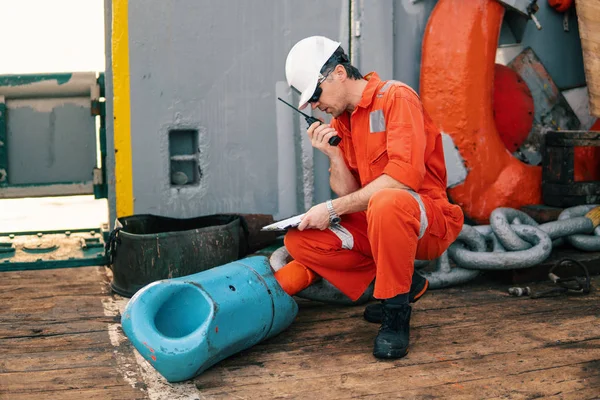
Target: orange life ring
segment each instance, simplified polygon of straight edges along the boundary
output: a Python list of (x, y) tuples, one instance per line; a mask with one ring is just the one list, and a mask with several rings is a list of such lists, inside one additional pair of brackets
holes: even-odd
[(492, 211), (498, 207), (518, 208), (525, 205), (541, 203), (541, 167), (527, 165), (514, 157), (506, 148), (497, 131), (493, 113), (493, 92), (496, 49), (505, 8), (495, 0), (439, 0), (429, 19), (423, 39), (421, 73), (421, 97), (427, 111), (443, 132), (451, 136), (463, 160), (468, 173), (464, 181), (449, 189), (448, 193), (454, 202), (462, 207), (466, 215), (478, 223), (486, 223)]

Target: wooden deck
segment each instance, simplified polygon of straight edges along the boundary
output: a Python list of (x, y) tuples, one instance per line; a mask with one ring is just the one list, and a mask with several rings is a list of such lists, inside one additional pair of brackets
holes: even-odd
[[(371, 356), (372, 342), (378, 327), (361, 319), (363, 307), (339, 308), (301, 300), (299, 316), (292, 326), (281, 335), (220, 363), (192, 381), (174, 385), (167, 384), (132, 348), (119, 329), (119, 311), (127, 300), (109, 295), (107, 270), (97, 267), (71, 269), (0, 273), (0, 399), (85, 399), (264, 399), (413, 398), (420, 399), (443, 398), (495, 398), (528, 399), (543, 397), (567, 399), (600, 399), (600, 296), (597, 290), (587, 296), (535, 300), (507, 297), (505, 285), (483, 281), (450, 289), (430, 292), (413, 307), (410, 354), (400, 361), (378, 361)], [(600, 277), (594, 277), (594, 286), (600, 284)]]

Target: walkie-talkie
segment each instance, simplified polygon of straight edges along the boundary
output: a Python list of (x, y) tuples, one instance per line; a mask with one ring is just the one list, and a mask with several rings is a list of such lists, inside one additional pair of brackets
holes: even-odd
[[(303, 116), (304, 116), (309, 126), (316, 122), (322, 123), (321, 121), (314, 117), (308, 115), (296, 108), (282, 99), (278, 97), (278, 100), (282, 101), (282, 102), (290, 107), (294, 110), (301, 114)], [(340, 143), (341, 139), (339, 136), (334, 136), (329, 139), (328, 143), (332, 146), (336, 146)]]

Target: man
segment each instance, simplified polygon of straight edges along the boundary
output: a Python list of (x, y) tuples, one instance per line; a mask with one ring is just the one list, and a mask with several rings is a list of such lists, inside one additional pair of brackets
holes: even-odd
[[(459, 207), (449, 203), (446, 193), (446, 172), (440, 132), (426, 113), (418, 96), (411, 88), (399, 82), (381, 80), (375, 72), (364, 77), (350, 63), (339, 43), (318, 35), (300, 40), (289, 52), (286, 62), (286, 76), (288, 84), (300, 92), (300, 109), (309, 105), (334, 116), (330, 124), (313, 123), (307, 132), (313, 146), (330, 158), (330, 186), (339, 197), (313, 207), (306, 213), (297, 229), (289, 230), (285, 237), (285, 245), (294, 260), (277, 272), (276, 277), (288, 293), (295, 294), (321, 276), (355, 301), (375, 278), (374, 297), (382, 300), (382, 304), (367, 306), (365, 318), (382, 324), (375, 340), (373, 354), (379, 358), (400, 358), (407, 354), (409, 344), (410, 302), (414, 302), (427, 290), (428, 281), (413, 272), (415, 259), (433, 259), (439, 257), (456, 238), (463, 225), (463, 213)], [(329, 145), (329, 139), (335, 136), (342, 138), (338, 146)]]

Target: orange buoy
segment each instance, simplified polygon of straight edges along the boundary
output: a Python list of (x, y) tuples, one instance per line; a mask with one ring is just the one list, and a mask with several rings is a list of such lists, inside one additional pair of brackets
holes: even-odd
[(497, 130), (506, 148), (512, 153), (516, 151), (523, 143), (527, 138), (533, 126), (534, 112), (534, 101), (530, 89), (517, 72), (501, 64), (495, 64), (493, 99), (493, 112)]
[(492, 211), (498, 207), (519, 208), (524, 205), (541, 203), (541, 167), (530, 166), (513, 157), (506, 148), (497, 130), (493, 113), (493, 97), (495, 58), (504, 9), (500, 3), (494, 0), (439, 0), (429, 19), (423, 39), (421, 71), (421, 95), (425, 108), (443, 132), (451, 136), (464, 162), (467, 172), (466, 180), (447, 190), (453, 201), (461, 206), (466, 215), (478, 223), (486, 223)]

